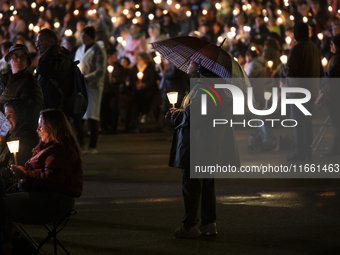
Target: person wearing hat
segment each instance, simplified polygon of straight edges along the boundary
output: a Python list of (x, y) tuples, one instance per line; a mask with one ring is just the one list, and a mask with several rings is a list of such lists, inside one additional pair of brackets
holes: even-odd
[[(294, 36), (297, 42), (297, 44), (292, 48), (286, 66), (285, 64), (284, 75), (287, 79), (287, 86), (306, 88), (311, 94), (311, 98), (308, 102), (304, 103), (304, 106), (311, 114), (316, 97), (317, 99), (319, 84), (319, 79), (309, 79), (307, 83), (306, 80), (300, 80), (295, 78), (321, 78), (323, 75), (323, 68), (321, 62), (321, 55), (316, 45), (311, 40), (309, 37), (309, 28), (307, 24), (302, 22), (297, 22), (294, 27)], [(290, 110), (291, 114), (290, 118), (296, 120), (298, 124), (294, 128), (294, 134), (295, 150), (285, 158), (285, 161), (302, 161), (311, 160), (312, 156), (311, 144), (313, 140), (312, 125), (312, 115), (305, 115), (296, 105), (292, 104)], [(290, 96), (294, 99), (301, 98), (301, 93), (295, 93)]]
[[(328, 94), (330, 98), (329, 103), (329, 116), (331, 120), (332, 125), (332, 129), (333, 141), (329, 151), (321, 156), (326, 157), (336, 156), (340, 155), (340, 117), (338, 111), (340, 107), (340, 87), (338, 83), (337, 84), (338, 79), (333, 79), (329, 85), (328, 90)], [(325, 77), (332, 78), (340, 78), (340, 34), (334, 36), (331, 40), (330, 47), (331, 51), (334, 55), (330, 60), (327, 65), (325, 69)]]
[(89, 102), (88, 107), (83, 119), (87, 119), (88, 126), (90, 130), (90, 143), (88, 148), (83, 151), (84, 154), (94, 154), (99, 152), (96, 150), (98, 137), (100, 116), (100, 109), (102, 97), (102, 93), (104, 88), (104, 82), (107, 64), (107, 57), (105, 52), (95, 41), (96, 32), (94, 27), (85, 27), (81, 34), (82, 45), (77, 49), (74, 61), (80, 61), (79, 67), (87, 82), (87, 90)]
[(31, 73), (26, 69), (31, 63), (28, 50), (26, 46), (21, 44), (15, 44), (11, 46), (8, 53), (5, 57), (6, 62), (10, 65), (11, 69), (5, 74), (1, 76), (0, 81), (0, 109), (3, 109), (4, 104), (6, 100), (14, 98), (25, 98), (33, 100), (37, 105), (41, 108), (43, 104), (43, 97), (42, 92), (40, 87)]

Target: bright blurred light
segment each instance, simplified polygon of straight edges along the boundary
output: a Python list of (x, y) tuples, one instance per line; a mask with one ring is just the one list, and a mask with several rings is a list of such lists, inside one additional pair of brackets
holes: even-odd
[(14, 20), (14, 16), (11, 16), (10, 19), (11, 22), (15, 21)]
[(220, 10), (222, 6), (221, 5), (220, 3), (216, 3), (215, 6), (217, 10)]
[(290, 15), (290, 20), (294, 21), (293, 20), (295, 19), (293, 15)]
[(326, 58), (325, 57), (322, 59), (322, 64), (324, 68), (326, 66), (328, 62)]
[(112, 17), (112, 20), (111, 18), (112, 23), (114, 23), (118, 20), (117, 19), (116, 17)]
[(65, 36), (72, 36), (73, 34), (72, 30), (71, 29), (67, 29), (64, 33)]
[(233, 10), (233, 15), (236, 16), (238, 15), (240, 11), (239, 12), (239, 8), (238, 10), (237, 8)]
[(219, 36), (217, 40), (220, 44), (223, 42), (223, 37)]
[(190, 17), (191, 15), (191, 11), (187, 11), (186, 14), (187, 17)]
[(279, 8), (277, 11), (278, 16), (279, 15), (283, 14), (282, 13), (282, 12)]
[(206, 10), (202, 10), (202, 14), (205, 15), (209, 12)]
[(122, 43), (123, 39), (122, 37), (118, 37), (117, 39), (118, 43)]
[(265, 100), (269, 100), (271, 98), (272, 94), (271, 92), (264, 92), (264, 96)]
[(35, 9), (37, 5), (36, 4), (35, 2), (32, 2), (31, 7), (33, 9)]
[(154, 19), (154, 15), (153, 14), (149, 14), (148, 16), (149, 20), (153, 20)]
[(338, 13), (340, 14), (340, 9), (338, 9)]
[(138, 4), (136, 4), (135, 7), (137, 9), (139, 9), (140, 5)]
[(247, 10), (247, 6), (245, 5), (243, 5), (242, 8), (243, 11), (246, 11)]
[(317, 36), (320, 41), (323, 40), (323, 33), (318, 33), (318, 35)]
[(107, 66), (107, 71), (110, 73), (112, 73), (114, 69), (115, 68), (111, 65)]
[(129, 14), (129, 10), (128, 9), (124, 9), (123, 12), (124, 16), (125, 15)]
[(244, 32), (250, 32), (251, 31), (251, 27), (249, 26), (244, 26), (243, 28)]
[(172, 5), (172, 0), (167, 0), (167, 4), (170, 5)]
[(60, 27), (60, 23), (59, 22), (55, 22), (54, 25), (55, 28), (59, 28)]
[(273, 66), (273, 61), (269, 60), (268, 62), (267, 60), (267, 66), (270, 68), (274, 67)]
[(126, 45), (126, 41), (124, 39), (121, 43), (124, 48)]
[(79, 10), (74, 10), (73, 14), (74, 12), (74, 15), (78, 16), (77, 15), (79, 14)]
[(287, 55), (282, 55), (280, 58), (281, 62), (284, 64), (286, 64), (288, 59)]
[(138, 22), (136, 18), (135, 17), (132, 21), (133, 24), (137, 24)]
[(228, 38), (231, 39), (235, 37), (236, 35), (236, 33), (234, 32), (228, 32), (227, 35)]
[(328, 9), (331, 13), (333, 10), (332, 6), (329, 6)]
[(175, 7), (178, 11), (181, 7), (180, 4), (176, 4)]
[(234, 59), (237, 63), (238, 61), (238, 60), (235, 56)]
[(251, 4), (247, 4), (247, 8), (249, 11), (252, 7)]
[(12, 6), (14, 5), (10, 6), (10, 10), (13, 11), (14, 10), (14, 6)]
[(303, 22), (306, 23), (308, 22), (308, 18), (307, 17), (303, 17)]
[(28, 28), (29, 28), (30, 31), (32, 31), (34, 27), (33, 23), (29, 24)]
[(165, 15), (169, 12), (167, 10), (163, 10), (163, 14)]
[(98, 4), (99, 2), (99, 0), (93, 0), (94, 5), (95, 4)]
[(285, 2), (284, 4), (287, 8), (289, 6), (289, 2)]
[(13, 15), (16, 15), (17, 14), (17, 10), (14, 10), (13, 13)]
[(235, 27), (231, 27), (230, 30), (232, 32), (236, 32), (236, 28)]
[(3, 17), (3, 14), (1, 12), (0, 14), (0, 19), (4, 18)]
[(39, 11), (42, 12), (44, 12), (45, 9), (44, 6), (40, 6), (42, 7), (39, 7)]
[(252, 46), (251, 49), (251, 51), (256, 51), (256, 47), (254, 46)]
[(40, 29), (39, 26), (34, 26), (33, 31), (37, 33), (41, 30)]
[(88, 15), (92, 16), (93, 15), (93, 11), (91, 10), (89, 10), (88, 13)]
[(292, 40), (291, 37), (287, 36), (285, 39), (285, 42), (289, 45), (290, 44)]
[(160, 63), (161, 65), (161, 56), (157, 56), (153, 58), (154, 62), (159, 65)]
[(267, 22), (268, 22), (269, 18), (268, 17), (264, 17), (264, 21)]
[(262, 12), (263, 15), (266, 15), (267, 14), (267, 10), (265, 9), (263, 9)]
[(281, 24), (282, 24), (283, 21), (281, 17), (280, 16), (277, 20), (278, 23)]
[(141, 12), (139, 11), (138, 10), (135, 14), (136, 17), (140, 17), (141, 16)]

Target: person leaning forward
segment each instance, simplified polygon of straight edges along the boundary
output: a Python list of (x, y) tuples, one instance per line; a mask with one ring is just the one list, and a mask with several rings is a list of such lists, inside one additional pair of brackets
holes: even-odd
[(43, 96), (42, 91), (32, 74), (28, 72), (27, 68), (31, 63), (28, 50), (26, 46), (21, 44), (14, 44), (10, 49), (8, 53), (5, 57), (5, 59), (11, 67), (9, 71), (0, 78), (0, 109), (3, 109), (4, 103), (8, 100), (14, 98), (24, 98), (32, 100), (36, 103), (38, 108), (38, 112), (42, 109), (43, 103)]

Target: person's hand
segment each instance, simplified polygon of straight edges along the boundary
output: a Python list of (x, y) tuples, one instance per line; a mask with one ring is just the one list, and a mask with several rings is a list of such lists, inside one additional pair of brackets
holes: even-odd
[(25, 179), (26, 177), (25, 175), (26, 171), (25, 167), (21, 166), (17, 166), (12, 164), (10, 168), (11, 171), (15, 177), (15, 178), (20, 179)]
[(169, 110), (172, 115), (177, 109), (178, 108), (170, 108)]
[(136, 84), (137, 90), (143, 90), (145, 87), (145, 83), (138, 83)]
[(111, 80), (112, 83), (115, 83), (117, 81), (115, 77), (112, 77)]

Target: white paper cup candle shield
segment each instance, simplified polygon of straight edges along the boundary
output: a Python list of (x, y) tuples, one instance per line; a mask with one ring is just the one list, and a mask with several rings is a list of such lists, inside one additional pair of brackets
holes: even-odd
[(170, 92), (166, 94), (168, 95), (167, 96), (169, 100), (169, 101), (173, 106), (173, 108), (175, 108), (175, 104), (177, 103), (178, 96), (178, 92)]
[(16, 154), (19, 150), (19, 140), (17, 140), (13, 141), (7, 142), (7, 145), (10, 151), (10, 152), (14, 154), (15, 161), (15, 165), (18, 165), (17, 160), (17, 156)]

